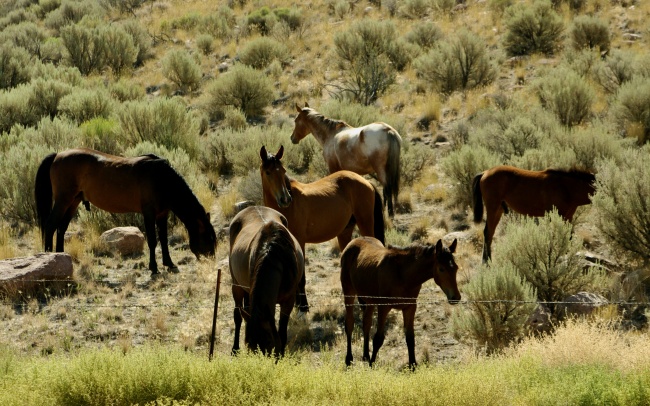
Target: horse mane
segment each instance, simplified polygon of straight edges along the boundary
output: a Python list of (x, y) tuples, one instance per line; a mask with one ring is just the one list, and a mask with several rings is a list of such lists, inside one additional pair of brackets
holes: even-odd
[(404, 247), (389, 245), (386, 247), (391, 251), (407, 255), (412, 255), (416, 257), (422, 256), (425, 253), (432, 248), (435, 249), (435, 245), (414, 244), (409, 246)]
[(152, 154), (147, 154), (151, 159), (144, 160), (140, 164), (149, 168), (153, 173), (152, 179), (156, 184), (156, 189), (164, 192), (164, 196), (170, 203), (171, 210), (187, 227), (191, 224), (185, 224), (187, 220), (187, 214), (204, 211), (204, 209), (186, 181), (180, 173), (174, 168), (171, 165), (167, 159), (156, 157)]
[(588, 182), (592, 182), (595, 181), (595, 174), (588, 170), (576, 167), (572, 167), (568, 169), (547, 169), (547, 172), (554, 175), (565, 176), (577, 179)]
[(313, 109), (309, 108), (308, 117), (311, 119), (316, 119), (320, 121), (324, 125), (328, 131), (333, 131), (337, 130), (341, 128), (347, 128), (351, 127), (346, 121), (329, 118), (320, 113)]

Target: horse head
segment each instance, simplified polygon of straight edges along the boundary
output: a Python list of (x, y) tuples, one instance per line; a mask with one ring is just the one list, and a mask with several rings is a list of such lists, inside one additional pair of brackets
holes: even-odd
[(214, 257), (217, 242), (216, 233), (210, 221), (210, 214), (205, 212), (203, 208), (203, 215), (198, 217), (196, 227), (191, 230), (188, 227), (190, 249), (198, 259), (201, 255), (209, 257)]
[(438, 284), (445, 294), (450, 304), (457, 304), (462, 298), (457, 286), (457, 279), (456, 279), (458, 267), (453, 256), (457, 245), (457, 240), (455, 239), (449, 247), (444, 247), (441, 240), (438, 241), (434, 249), (435, 262), (434, 269), (434, 281)]
[(250, 320), (246, 323), (245, 340), (249, 350), (254, 351), (258, 350), (266, 355), (270, 355), (274, 349), (280, 349), (280, 338), (275, 323), (274, 315), (270, 313), (267, 308), (254, 308), (252, 312)]
[(262, 180), (262, 185), (264, 194), (268, 193), (272, 195), (277, 204), (281, 208), (286, 208), (292, 203), (291, 188), (288, 177), (286, 175), (286, 170), (283, 166), (281, 160), (284, 150), (282, 145), (275, 155), (269, 154), (263, 145), (260, 151), (260, 155), (262, 162), (260, 169)]
[(307, 103), (306, 102), (304, 108), (299, 107), (297, 103), (296, 106), (298, 113), (294, 121), (294, 129), (291, 136), (291, 140), (293, 144), (298, 144), (302, 139), (308, 135), (311, 131), (308, 124), (309, 120), (308, 116), (310, 111)]

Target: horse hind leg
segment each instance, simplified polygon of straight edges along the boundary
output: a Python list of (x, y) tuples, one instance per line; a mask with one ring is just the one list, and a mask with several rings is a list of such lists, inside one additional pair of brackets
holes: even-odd
[(65, 234), (70, 223), (76, 212), (79, 202), (75, 202), (68, 208), (61, 219), (57, 228), (56, 249), (57, 252), (63, 252), (64, 248)]
[[(363, 346), (363, 356), (362, 360), (368, 362), (370, 361), (369, 340), (370, 332), (372, 324), (372, 318), (374, 310), (374, 306), (366, 304), (362, 306), (363, 310), (363, 337), (364, 341)], [(359, 298), (360, 303), (362, 303), (363, 299)]]
[(369, 366), (372, 366), (376, 360), (377, 353), (383, 344), (385, 337), (385, 327), (388, 314), (390, 311), (390, 307), (385, 305), (383, 306), (378, 306), (377, 329), (373, 338), (373, 349), (372, 356), (369, 361)]
[(489, 209), (487, 211), (486, 221), (484, 231), (483, 253), (482, 256), (483, 263), (487, 263), (491, 258), (491, 246), (492, 242), (495, 232), (497, 226), (503, 213), (503, 209), (502, 206), (497, 206), (497, 208), (493, 210)]
[(157, 242), (156, 239), (156, 224), (155, 215), (147, 211), (143, 211), (145, 230), (147, 240), (147, 244), (149, 249), (149, 268), (153, 276), (158, 274), (158, 269), (155, 256), (155, 250)]
[(177, 266), (173, 262), (169, 253), (168, 242), (168, 231), (167, 216), (163, 216), (156, 220), (156, 225), (158, 232), (158, 238), (160, 242), (161, 247), (162, 259), (164, 266), (168, 267), (169, 271), (175, 273), (179, 271)]

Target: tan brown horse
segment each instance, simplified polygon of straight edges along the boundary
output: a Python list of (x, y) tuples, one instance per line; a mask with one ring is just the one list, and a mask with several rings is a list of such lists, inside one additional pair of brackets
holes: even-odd
[(378, 122), (359, 127), (353, 127), (342, 121), (328, 118), (306, 105), (302, 108), (296, 105), (298, 115), (295, 120), (295, 126), (290, 140), (296, 144), (311, 132), (323, 148), (323, 155), (331, 174), (340, 170), (349, 170), (361, 175), (374, 174), (383, 186), (383, 194), (384, 202), (388, 207), (388, 215), (393, 216), (399, 192), (400, 176), (400, 155), (402, 139), (398, 132), (388, 124), (382, 122)]
[(473, 205), (474, 219), (476, 223), (482, 221), (484, 205), (486, 210), (486, 222), (484, 230), (483, 256), (483, 262), (487, 262), (491, 257), (491, 245), (496, 227), (502, 215), (509, 208), (521, 214), (538, 217), (555, 208), (566, 221), (571, 221), (578, 206), (590, 204), (590, 197), (595, 191), (594, 187), (595, 175), (591, 172), (574, 169), (565, 171), (561, 170), (548, 169), (541, 171), (531, 171), (509, 166), (496, 166), (475, 176), (473, 180)]
[[(263, 145), (260, 151), (261, 163), (260, 170), (262, 182), (264, 204), (282, 213), (288, 219), (288, 228), (299, 242), (304, 253), (306, 243), (321, 243), (337, 237), (341, 251), (350, 242), (355, 224), (359, 227), (360, 235), (377, 237), (380, 241), (384, 241), (384, 222), (381, 198), (372, 184), (358, 174), (348, 171), (340, 171), (311, 183), (302, 183), (288, 177), (281, 161), (284, 150), (282, 146), (275, 155), (269, 154)], [(305, 280), (303, 276), (298, 297), (298, 305), (301, 311), (308, 311), (308, 305), (305, 293)]]
[[(345, 330), (347, 338), (347, 346), (346, 365), (350, 365), (353, 360), (351, 342), (354, 325), (354, 316), (353, 309), (355, 296), (363, 307), (363, 360), (369, 362), (370, 366), (375, 362), (377, 354), (384, 341), (386, 320), (391, 309), (398, 309), (402, 311), (410, 368), (416, 366), (415, 351), (414, 320), (417, 307), (417, 300), (422, 284), (432, 278), (445, 294), (449, 303), (456, 304), (461, 298), (457, 285), (456, 276), (458, 268), (453, 257), (457, 243), (455, 239), (448, 248), (444, 248), (440, 239), (435, 246), (427, 245), (414, 245), (406, 248), (384, 247), (382, 243), (374, 238), (361, 237), (355, 239), (346, 247), (341, 256), (341, 281), (346, 309)], [(378, 308), (377, 329), (373, 339), (373, 348), (372, 357), (369, 356), (369, 335), (375, 306)]]
[[(274, 351), (277, 356), (283, 355), (287, 340), (287, 328), (290, 315), (294, 306), (299, 282), (304, 275), (304, 261), (303, 252), (298, 242), (287, 229), (287, 219), (274, 209), (261, 206), (251, 206), (238, 213), (231, 221), (229, 230), (230, 238), (230, 249), (229, 264), (232, 281), (232, 292), (235, 304), (234, 314), (235, 328), (235, 336), (232, 350), (235, 354), (239, 349), (239, 341), (242, 318), (246, 319), (246, 328), (245, 341), (249, 349), (269, 354)], [(275, 323), (275, 305), (280, 303), (279, 333)]]
[(198, 257), (202, 255), (215, 256), (216, 236), (207, 213), (183, 178), (171, 167), (168, 161), (151, 154), (132, 158), (119, 157), (84, 148), (68, 150), (48, 155), (39, 166), (35, 182), (35, 195), (37, 211), (45, 251), (53, 251), (52, 239), (56, 231), (56, 252), (63, 252), (65, 232), (80, 203), (91, 203), (103, 210), (114, 213), (143, 213), (145, 228), (150, 255), (149, 268), (153, 274), (158, 273), (155, 255), (157, 225), (162, 252), (163, 264), (173, 270), (177, 269), (169, 255), (167, 237), (167, 218), (170, 211), (174, 213), (188, 230), (190, 250)]

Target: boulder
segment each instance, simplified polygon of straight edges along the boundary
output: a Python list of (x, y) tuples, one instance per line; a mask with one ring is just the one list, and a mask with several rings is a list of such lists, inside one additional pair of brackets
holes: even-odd
[(11, 294), (19, 291), (23, 292), (43, 290), (47, 288), (53, 291), (63, 288), (72, 283), (73, 269), (72, 260), (71, 256), (65, 253), (40, 253), (33, 256), (9, 259), (0, 261), (0, 289), (6, 293)]
[(101, 242), (111, 251), (117, 252), (123, 256), (141, 255), (143, 253), (145, 238), (142, 232), (136, 227), (117, 227), (103, 233), (100, 237)]
[(533, 313), (526, 322), (526, 326), (528, 330), (536, 334), (540, 334), (549, 333), (553, 327), (550, 310), (543, 304), (538, 304)]
[(595, 310), (600, 307), (609, 304), (608, 300), (599, 294), (588, 292), (578, 292), (577, 294), (569, 296), (557, 305), (557, 313), (560, 317), (575, 316), (586, 316), (591, 314)]

